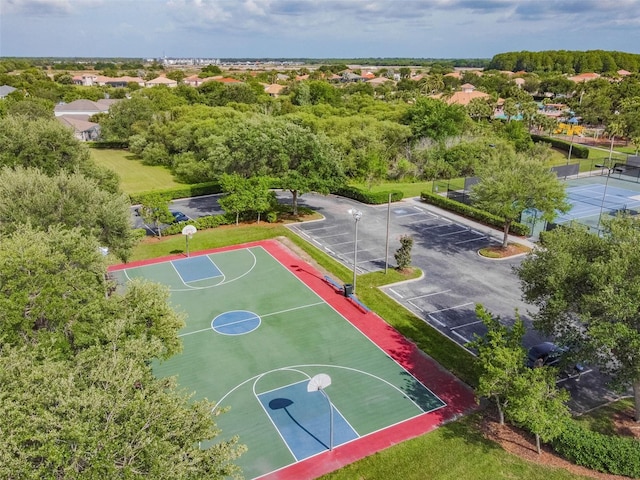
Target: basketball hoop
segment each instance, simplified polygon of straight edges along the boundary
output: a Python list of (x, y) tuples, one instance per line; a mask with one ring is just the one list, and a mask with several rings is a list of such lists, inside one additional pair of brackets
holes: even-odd
[(192, 225), (185, 225), (183, 228), (181, 233), (185, 236), (186, 244), (186, 254), (188, 258), (189, 256), (189, 241), (197, 231), (196, 227)]

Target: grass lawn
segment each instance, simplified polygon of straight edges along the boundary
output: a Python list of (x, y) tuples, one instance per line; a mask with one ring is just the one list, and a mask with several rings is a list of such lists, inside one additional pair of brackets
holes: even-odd
[(564, 470), (546, 467), (528, 462), (506, 452), (498, 445), (484, 438), (477, 425), (479, 420), (476, 414), (441, 427), (430, 433), (394, 446), (322, 477), (321, 480), (348, 480), (355, 479), (380, 480), (385, 479), (422, 480), (468, 479), (481, 480), (519, 479), (536, 480), (574, 480), (586, 478), (574, 475)]
[(131, 194), (146, 192), (156, 189), (163, 189), (175, 187), (181, 185), (174, 178), (167, 168), (160, 166), (153, 166), (143, 165), (141, 160), (134, 158), (134, 155), (124, 150), (102, 149), (91, 148), (90, 151), (92, 157), (97, 164), (110, 169), (119, 175), (121, 188), (124, 193)]

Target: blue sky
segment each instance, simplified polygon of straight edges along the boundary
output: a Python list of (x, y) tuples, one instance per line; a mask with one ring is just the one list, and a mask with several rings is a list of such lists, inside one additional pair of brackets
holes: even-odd
[(498, 53), (525, 50), (585, 50), (600, 49), (640, 53), (640, 0), (229, 0), (0, 0), (0, 56), (119, 57), (194, 57), (217, 58), (244, 57), (309, 57), (313, 58), (396, 57), (444, 58), (489, 58)]

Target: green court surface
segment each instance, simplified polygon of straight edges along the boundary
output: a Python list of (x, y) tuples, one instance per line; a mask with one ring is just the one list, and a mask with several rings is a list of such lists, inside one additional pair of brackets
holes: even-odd
[[(140, 277), (167, 285), (171, 292), (171, 302), (177, 310), (186, 314), (186, 326), (180, 334), (184, 347), (182, 353), (153, 367), (158, 376), (177, 376), (180, 387), (189, 392), (194, 391), (196, 399), (206, 398), (230, 410), (215, 418), (224, 439), (237, 435), (249, 449), (238, 461), (246, 478), (259, 477), (413, 418), (442, 407), (444, 403), (343, 316), (327, 299), (338, 294), (327, 285), (322, 290), (316, 280), (311, 287), (295, 275), (291, 265), (285, 266), (276, 259), (277, 253), (267, 245), (253, 246), (203, 254), (118, 269), (111, 272), (121, 283)], [(322, 391), (307, 392), (309, 380), (319, 374), (328, 374), (332, 383)]]

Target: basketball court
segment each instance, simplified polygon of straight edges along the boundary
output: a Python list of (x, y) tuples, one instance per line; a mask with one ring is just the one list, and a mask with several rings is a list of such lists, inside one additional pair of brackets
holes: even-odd
[(111, 273), (123, 286), (132, 279), (141, 278), (161, 283), (169, 287), (171, 302), (177, 310), (186, 314), (186, 326), (180, 334), (184, 348), (182, 353), (153, 367), (158, 376), (177, 376), (179, 387), (216, 403), (216, 408), (229, 409), (215, 419), (224, 439), (237, 435), (249, 449), (238, 461), (246, 478), (314, 478), (401, 441), (420, 435), (473, 408), (475, 404), (473, 392), (430, 359), (373, 313), (340, 294), (335, 285), (276, 240), (256, 243), (112, 267)]

